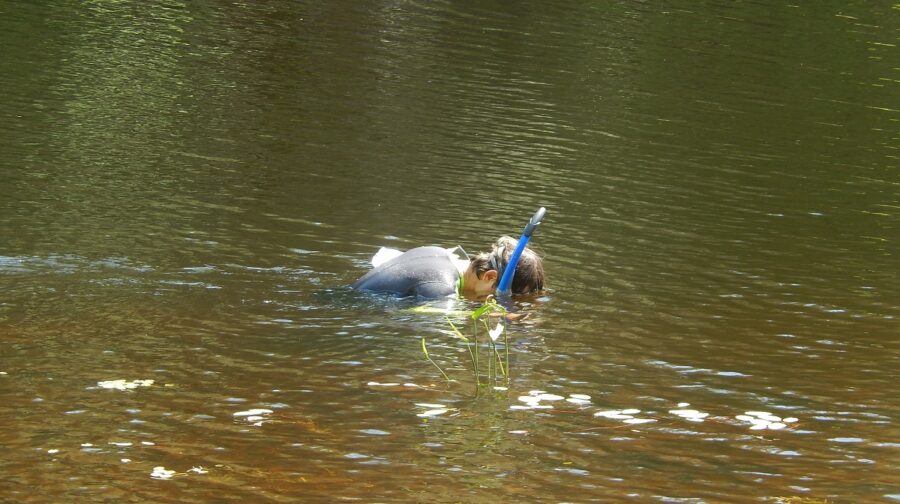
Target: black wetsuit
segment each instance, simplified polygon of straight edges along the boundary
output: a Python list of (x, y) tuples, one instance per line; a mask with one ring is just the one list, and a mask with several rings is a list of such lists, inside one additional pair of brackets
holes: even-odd
[(435, 246), (427, 246), (411, 249), (371, 270), (352, 285), (353, 289), (404, 296), (413, 296), (432, 299), (446, 297), (457, 294), (457, 285), (460, 275), (459, 271), (446, 250)]

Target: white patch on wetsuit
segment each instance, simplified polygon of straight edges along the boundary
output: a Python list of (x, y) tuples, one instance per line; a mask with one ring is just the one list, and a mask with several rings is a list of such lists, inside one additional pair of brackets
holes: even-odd
[(399, 250), (385, 247), (381, 247), (371, 259), (371, 263), (373, 267), (377, 267), (382, 264), (392, 259), (402, 255), (403, 252)]
[(470, 262), (469, 256), (461, 246), (457, 245), (456, 247), (448, 248), (446, 249), (453, 263), (461, 275), (467, 270)]

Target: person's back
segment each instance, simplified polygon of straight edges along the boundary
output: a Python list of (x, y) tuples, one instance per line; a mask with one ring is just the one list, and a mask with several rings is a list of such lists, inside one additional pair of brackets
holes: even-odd
[[(474, 258), (470, 258), (460, 247), (449, 249), (434, 246), (418, 247), (403, 253), (383, 248), (373, 259), (373, 264), (379, 264), (354, 283), (351, 288), (372, 292), (406, 297), (411, 296), (433, 299), (456, 295), (474, 300), (482, 300), (494, 293), (517, 244), (510, 236), (502, 236), (493, 245), (491, 252), (477, 254)], [(544, 285), (544, 272), (541, 257), (525, 246), (514, 270), (511, 286), (511, 294), (528, 294), (540, 291)], [(400, 254), (382, 263), (379, 261), (394, 254)]]
[(354, 283), (352, 287), (359, 290), (397, 295), (402, 297), (413, 296), (432, 299), (456, 295), (460, 273), (446, 249), (434, 246), (425, 246), (412, 249), (378, 266), (367, 273)]

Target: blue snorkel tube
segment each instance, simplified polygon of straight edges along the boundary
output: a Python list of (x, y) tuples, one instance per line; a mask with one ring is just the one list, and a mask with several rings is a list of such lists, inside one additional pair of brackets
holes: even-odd
[(509, 296), (511, 292), (511, 284), (514, 277), (514, 273), (522, 253), (535, 229), (539, 226), (546, 213), (546, 209), (542, 206), (532, 217), (526, 226), (519, 240), (515, 249), (509, 259), (499, 283), (496, 292), (497, 296)]

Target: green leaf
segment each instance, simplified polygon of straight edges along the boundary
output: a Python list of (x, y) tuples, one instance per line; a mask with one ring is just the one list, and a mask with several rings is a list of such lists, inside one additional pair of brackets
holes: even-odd
[(471, 317), (474, 321), (480, 318), (486, 313), (493, 310), (494, 305), (490, 303), (486, 303), (472, 313)]

